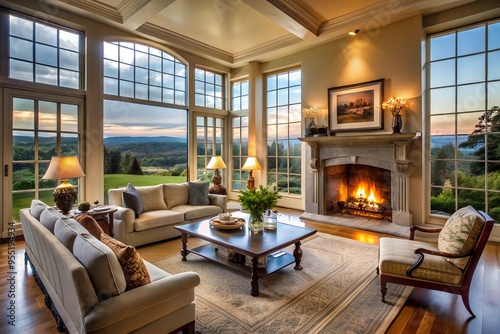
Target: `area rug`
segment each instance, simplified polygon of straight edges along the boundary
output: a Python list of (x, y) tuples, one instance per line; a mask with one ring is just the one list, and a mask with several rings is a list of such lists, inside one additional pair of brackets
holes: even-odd
[(387, 234), (405, 237), (409, 237), (409, 226), (403, 226), (381, 219), (380, 219), (350, 215), (342, 215), (338, 214), (330, 215), (323, 215), (304, 212), (300, 217), (302, 219), (325, 223), (341, 226)]
[[(196, 314), (196, 331), (201, 334), (226, 333), (329, 333), (384, 333), (404, 305), (413, 288), (395, 285), (389, 287), (385, 303), (381, 302), (381, 295), (379, 289), (379, 278), (376, 273), (378, 246), (372, 245), (322, 233), (318, 233), (302, 242), (302, 270), (294, 270), (292, 265), (259, 280), (260, 294), (257, 298), (250, 295), (251, 286), (249, 276), (219, 264), (204, 259), (194, 254), (188, 254), (186, 262), (181, 262), (181, 255), (174, 255), (152, 262), (157, 266), (171, 273), (194, 271), (200, 275), (201, 283), (195, 290)], [(290, 246), (287, 251), (294, 251)]]

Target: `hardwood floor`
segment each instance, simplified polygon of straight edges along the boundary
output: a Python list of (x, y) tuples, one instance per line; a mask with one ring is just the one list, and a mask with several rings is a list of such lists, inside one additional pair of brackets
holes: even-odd
[[(486, 248), (475, 272), (470, 294), (471, 306), (478, 317), (470, 318), (459, 296), (416, 288), (402, 310), (386, 333), (412, 333), (425, 334), (454, 333), (486, 334), (499, 332), (500, 324), (500, 244), (491, 242)], [(0, 245), (1, 260), (0, 265), (0, 305), (2, 316), (0, 326), (0, 333), (57, 333), (54, 320), (51, 313), (45, 306), (43, 294), (34, 279), (30, 267), (24, 265), (24, 241), (15, 241), (15, 269), (9, 268), (9, 246), (5, 243)], [(280, 221), (314, 228), (319, 231), (372, 244), (378, 244), (380, 238), (388, 235), (326, 224), (299, 220), (300, 211), (280, 208)], [(179, 238), (170, 241), (139, 247), (138, 250), (143, 258), (150, 261), (179, 252), (181, 243)], [(7, 308), (15, 301), (15, 327), (8, 324), (10, 312)], [(13, 285), (8, 281), (11, 276), (16, 277)], [(195, 240), (190, 240), (192, 247)], [(15, 292), (15, 299), (11, 294)]]

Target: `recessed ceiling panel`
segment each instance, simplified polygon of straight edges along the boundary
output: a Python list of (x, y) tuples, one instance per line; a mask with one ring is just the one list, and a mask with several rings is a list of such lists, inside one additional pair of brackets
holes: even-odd
[(150, 18), (148, 22), (231, 53), (237, 53), (287, 35), (290, 33), (240, 1), (210, 1), (188, 0), (177, 0), (154, 17)]

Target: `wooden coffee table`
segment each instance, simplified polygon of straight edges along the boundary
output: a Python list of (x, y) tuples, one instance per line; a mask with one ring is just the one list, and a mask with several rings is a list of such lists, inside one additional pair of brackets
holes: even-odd
[[(259, 296), (258, 280), (279, 270), (295, 262), (294, 269), (301, 270), (302, 249), (300, 241), (316, 233), (316, 230), (282, 223), (278, 223), (277, 229), (273, 231), (263, 231), (255, 234), (249, 230), (247, 224), (236, 230), (223, 230), (212, 227), (209, 219), (200, 222), (182, 225), (174, 227), (182, 233), (182, 245), (181, 254), (183, 262), (187, 260), (186, 256), (191, 252), (205, 258), (222, 264), (245, 273), (251, 274), (251, 296)], [(245, 261), (233, 262), (218, 254), (216, 246), (221, 246), (240, 254), (251, 258), (251, 267), (245, 266)], [(187, 249), (188, 236), (193, 236), (211, 242), (193, 249)], [(293, 255), (285, 252), (275, 254), (283, 248), (295, 244)], [(263, 268), (258, 267), (259, 258), (267, 257), (267, 267)], [(248, 219), (248, 215), (242, 213), (238, 216)], [(233, 216), (237, 216), (234, 212)]]

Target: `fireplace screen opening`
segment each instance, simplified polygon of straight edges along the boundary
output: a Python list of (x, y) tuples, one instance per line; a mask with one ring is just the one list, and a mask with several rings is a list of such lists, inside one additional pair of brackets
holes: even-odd
[(386, 169), (366, 165), (350, 164), (330, 166), (325, 168), (325, 192), (326, 214), (340, 213), (353, 214), (385, 219), (390, 221), (392, 220), (391, 199), (391, 171)]

